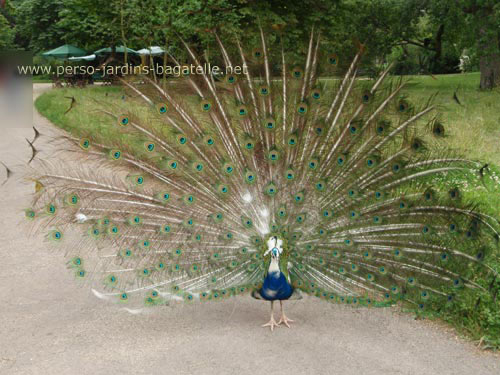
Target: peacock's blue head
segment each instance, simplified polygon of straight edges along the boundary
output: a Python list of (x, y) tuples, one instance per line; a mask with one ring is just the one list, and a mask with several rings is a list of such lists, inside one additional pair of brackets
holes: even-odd
[(267, 242), (267, 249), (264, 255), (266, 255), (270, 253), (272, 259), (278, 259), (283, 251), (283, 240), (279, 238), (277, 237), (279, 236), (270, 236)]

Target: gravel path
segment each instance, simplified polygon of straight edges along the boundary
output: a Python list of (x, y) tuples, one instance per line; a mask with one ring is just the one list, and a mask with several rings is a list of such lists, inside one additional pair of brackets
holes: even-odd
[[(134, 316), (117, 306), (99, 301), (85, 288), (78, 287), (64, 265), (64, 255), (55, 251), (45, 244), (41, 235), (28, 236), (27, 229), (22, 223), (22, 209), (27, 207), (33, 185), (11, 181), (0, 190), (0, 374), (7, 374), (213, 374), (261, 374), (268, 371), (277, 374), (396, 374), (483, 375), (500, 373), (500, 356), (480, 351), (472, 344), (456, 337), (452, 330), (428, 321), (419, 321), (390, 309), (355, 309), (329, 304), (310, 298), (287, 303), (287, 313), (295, 322), (292, 329), (280, 328), (273, 333), (259, 326), (269, 319), (269, 304), (244, 297), (203, 305), (198, 304), (149, 310)], [(24, 138), (33, 136), (32, 129), (14, 130), (0, 134), (0, 159), (10, 165), (27, 160), (30, 153)], [(46, 119), (35, 113), (35, 124), (44, 133), (57, 132)], [(35, 94), (48, 89), (49, 85), (34, 85)], [(4, 172), (0, 169), (0, 182)]]

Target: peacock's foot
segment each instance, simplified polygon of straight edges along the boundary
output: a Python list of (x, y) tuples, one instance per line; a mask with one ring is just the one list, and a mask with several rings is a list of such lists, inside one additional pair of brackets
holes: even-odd
[(283, 313), (278, 323), (276, 324), (280, 325), (283, 324), (289, 328), (291, 328), (290, 324), (288, 324), (295, 321), (290, 319)]
[(264, 327), (270, 327), (271, 331), (275, 330), (274, 329), (274, 327), (278, 327), (279, 325), (280, 324), (276, 322), (273, 316), (271, 316), (271, 318), (269, 322), (261, 326)]

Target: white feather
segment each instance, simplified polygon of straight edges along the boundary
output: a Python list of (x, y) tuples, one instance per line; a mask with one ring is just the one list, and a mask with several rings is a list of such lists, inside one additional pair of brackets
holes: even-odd
[(87, 221), (88, 220), (87, 216), (83, 214), (78, 212), (79, 213), (76, 213), (75, 217), (78, 223), (83, 223)]
[(137, 309), (123, 308), (123, 310), (124, 310), (131, 314), (135, 315), (139, 314), (143, 312), (143, 309)]
[(105, 294), (101, 293), (98, 291), (92, 288), (91, 290), (94, 295), (98, 298), (101, 299), (106, 300), (110, 298), (110, 296)]

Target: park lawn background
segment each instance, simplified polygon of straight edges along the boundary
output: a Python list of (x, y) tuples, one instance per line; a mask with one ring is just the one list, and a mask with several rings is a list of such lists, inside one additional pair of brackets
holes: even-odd
[[(488, 191), (476, 175), (468, 174), (458, 179), (454, 176), (433, 178), (432, 183), (442, 189), (458, 187), (463, 191), (465, 199), (471, 199), (478, 203), (481, 210), (499, 219), (500, 215), (500, 89), (485, 91), (479, 90), (479, 72), (466, 74), (411, 76), (405, 77), (408, 81), (404, 90), (410, 102), (419, 103), (426, 102), (431, 96), (435, 95), (432, 102), (436, 107), (439, 118), (446, 127), (446, 144), (462, 156), (489, 164), (491, 172)], [(34, 103), (38, 111), (56, 125), (78, 137), (90, 134), (100, 134), (105, 137), (117, 137), (115, 122), (109, 117), (105, 116), (97, 109), (108, 102), (115, 110), (130, 111), (138, 113), (145, 110), (143, 105), (126, 97), (122, 88), (117, 86), (89, 86), (85, 88), (65, 88), (52, 90), (42, 94)], [(500, 300), (482, 301), (479, 307), (474, 306), (476, 301), (463, 301), (450, 311), (440, 314), (439, 317), (450, 323), (469, 338), (480, 341), (487, 348), (500, 348)], [(488, 264), (500, 272), (500, 251), (497, 247), (496, 256), (491, 257)], [(76, 105), (67, 113), (72, 97), (76, 98)], [(185, 102), (195, 105), (197, 98), (185, 98)], [(500, 279), (497, 286), (500, 290)]]

